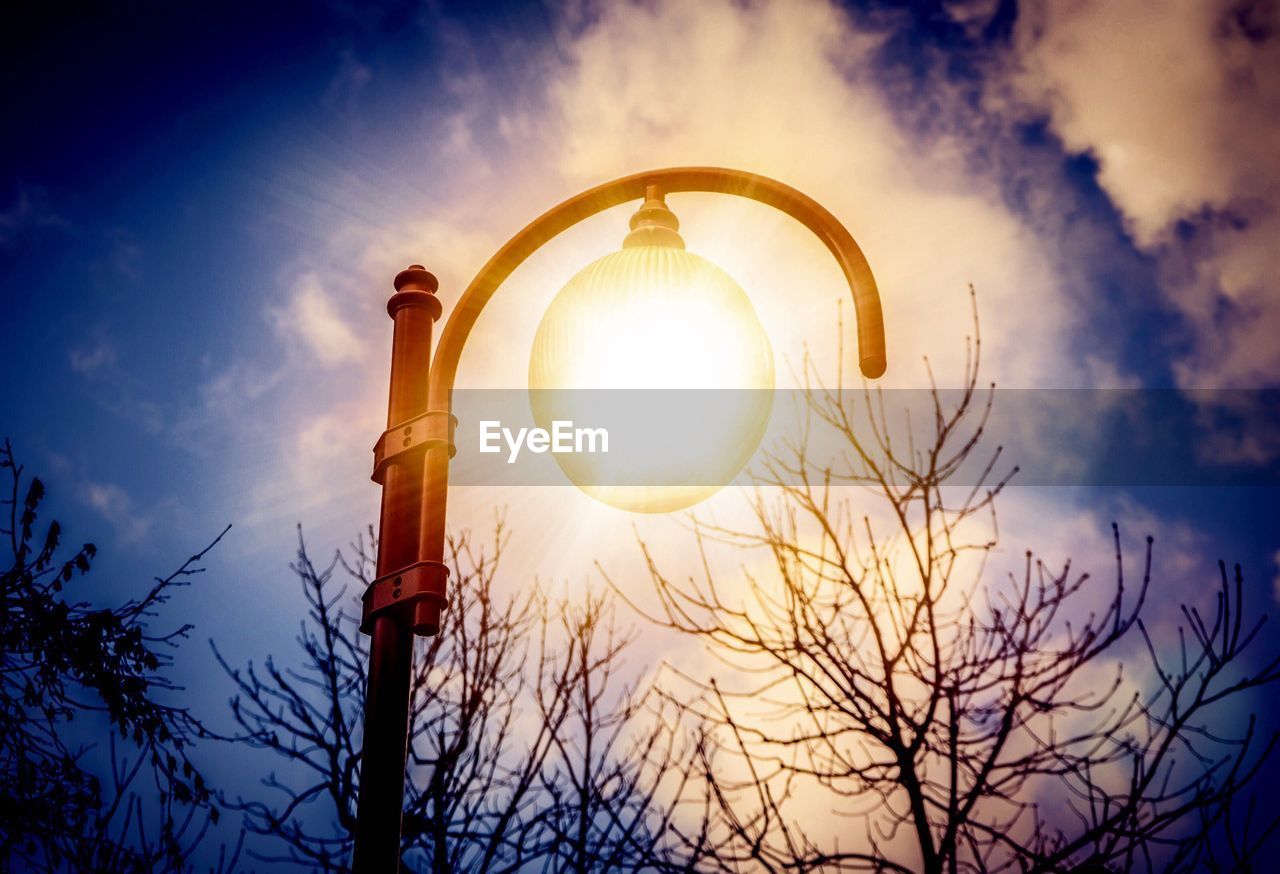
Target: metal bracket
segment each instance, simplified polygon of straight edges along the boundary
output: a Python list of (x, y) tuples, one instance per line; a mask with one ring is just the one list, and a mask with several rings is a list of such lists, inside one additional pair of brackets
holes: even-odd
[(449, 571), (443, 563), (434, 561), (420, 561), (391, 574), (378, 578), (367, 587), (362, 597), (363, 605), (361, 631), (367, 634), (372, 633), (373, 621), (378, 614), (391, 609), (405, 609), (420, 600), (435, 600), (442, 608), (447, 604), (446, 588)]
[(457, 418), (447, 411), (435, 410), (421, 414), (385, 431), (380, 437), (373, 448), (374, 455), (373, 482), (383, 484), (387, 466), (411, 452), (420, 451), (435, 446), (447, 446), (450, 458), (456, 454), (456, 447), (453, 440), (457, 422)]

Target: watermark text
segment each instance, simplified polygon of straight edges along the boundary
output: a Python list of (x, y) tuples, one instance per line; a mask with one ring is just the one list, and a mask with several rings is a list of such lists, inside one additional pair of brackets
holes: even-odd
[(479, 424), (479, 452), (484, 453), (501, 453), (505, 447), (508, 454), (507, 463), (514, 464), (523, 448), (538, 455), (549, 451), (554, 454), (581, 453), (607, 453), (609, 449), (609, 436), (606, 428), (576, 428), (571, 420), (553, 420), (551, 429), (521, 427), (516, 431), (502, 426), (501, 422), (496, 420), (481, 420)]

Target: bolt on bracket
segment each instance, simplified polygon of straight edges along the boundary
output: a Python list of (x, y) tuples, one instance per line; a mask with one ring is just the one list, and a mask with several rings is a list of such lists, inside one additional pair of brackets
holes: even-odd
[(450, 459), (457, 453), (453, 438), (458, 420), (450, 412), (436, 410), (424, 413), (403, 422), (385, 431), (379, 438), (374, 447), (374, 466), (371, 479), (380, 485), (384, 482), (386, 469), (393, 462), (404, 459), (409, 453), (424, 451), (429, 448), (447, 446)]
[(446, 603), (446, 588), (449, 570), (443, 563), (434, 561), (420, 561), (377, 579), (367, 587), (362, 597), (363, 612), (360, 630), (366, 634), (371, 633), (374, 619), (380, 614), (389, 610), (403, 610), (407, 613), (410, 606), (421, 600), (434, 600), (443, 608)]

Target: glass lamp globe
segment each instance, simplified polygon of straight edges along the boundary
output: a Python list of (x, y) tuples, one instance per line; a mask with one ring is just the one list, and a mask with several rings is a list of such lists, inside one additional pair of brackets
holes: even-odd
[(549, 430), (556, 420), (591, 426), (607, 410), (627, 433), (610, 435), (615, 447), (626, 442), (620, 453), (566, 453), (553, 456), (567, 477), (582, 490), (610, 506), (633, 512), (660, 513), (684, 509), (706, 499), (734, 479), (754, 453), (770, 420), (775, 367), (768, 337), (746, 293), (727, 273), (706, 259), (685, 250), (677, 219), (651, 186), (621, 250), (602, 257), (579, 272), (553, 299), (536, 332), (529, 367), (530, 400), (536, 424)]

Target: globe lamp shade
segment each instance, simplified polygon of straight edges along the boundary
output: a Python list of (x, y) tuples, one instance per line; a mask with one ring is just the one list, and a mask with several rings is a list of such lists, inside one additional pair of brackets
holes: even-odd
[(650, 191), (622, 248), (595, 261), (572, 278), (550, 304), (536, 332), (529, 367), (530, 402), (535, 420), (543, 429), (558, 421), (591, 424), (607, 409), (621, 415), (625, 433), (610, 435), (619, 452), (555, 454), (565, 475), (582, 490), (608, 505), (632, 512), (661, 513), (685, 509), (709, 497), (735, 478), (755, 452), (769, 421), (775, 368), (769, 339), (746, 293), (727, 273), (708, 260), (685, 250), (676, 219), (656, 192)]

